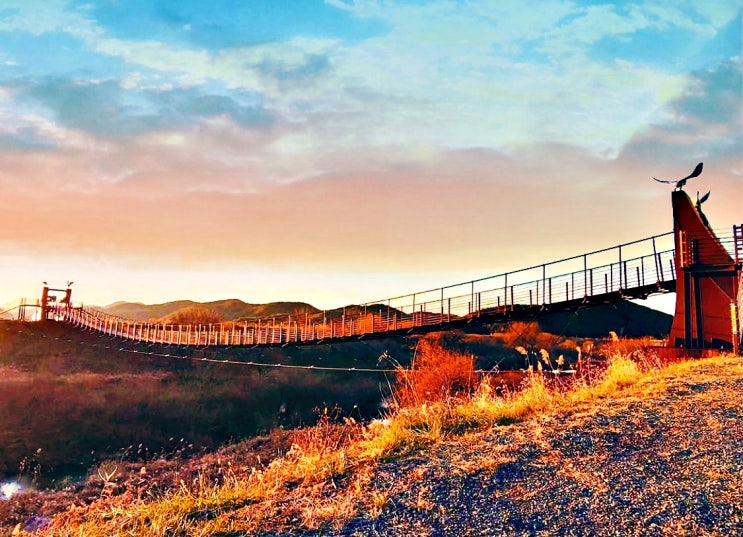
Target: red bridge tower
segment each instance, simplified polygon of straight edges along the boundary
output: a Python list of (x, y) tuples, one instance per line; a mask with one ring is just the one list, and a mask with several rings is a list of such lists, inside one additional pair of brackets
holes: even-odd
[(735, 259), (732, 258), (710, 227), (700, 207), (696, 206), (683, 190), (672, 191), (675, 245), (676, 291), (676, 306), (668, 343), (670, 347), (689, 349), (718, 349), (733, 350), (737, 355), (741, 342), (741, 312), (743, 308), (743, 274), (741, 270), (741, 255), (743, 251), (743, 226), (734, 226)]

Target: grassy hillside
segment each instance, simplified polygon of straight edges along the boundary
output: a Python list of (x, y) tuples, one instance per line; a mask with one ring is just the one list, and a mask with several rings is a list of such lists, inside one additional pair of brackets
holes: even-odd
[(293, 365), (314, 364), (342, 367), (376, 367), (379, 356), (387, 351), (404, 363), (409, 350), (405, 341), (380, 341), (329, 346), (323, 345), (290, 349), (242, 349), (241, 354), (192, 350), (177, 356), (176, 349), (133, 344), (55, 323), (40, 324), (2, 321), (0, 329), (0, 478), (26, 472), (21, 466), (24, 460), (34, 459), (34, 477), (43, 482), (69, 474), (83, 474), (93, 462), (125, 452), (133, 445), (152, 455), (174, 449), (173, 439), (182, 439), (195, 450), (261, 434), (278, 427), (288, 428), (316, 422), (318, 408), (336, 407), (357, 417), (377, 415), (379, 404), (388, 387), (383, 374), (342, 373), (254, 367), (206, 362), (200, 359), (236, 359)]
[[(573, 367), (578, 357), (577, 348), (590, 342), (542, 332), (532, 323), (517, 323), (510, 327), (495, 327), (496, 333), (447, 332), (399, 339), (371, 339), (353, 343), (280, 348), (182, 349), (135, 344), (54, 323), (47, 324), (0, 322), (0, 417), (4, 427), (0, 429), (0, 476), (16, 474), (22, 461), (41, 447), (43, 454), (37, 462), (43, 467), (42, 477), (51, 478), (70, 472), (84, 471), (92, 462), (140, 443), (152, 453), (171, 448), (171, 437), (186, 438), (191, 445), (213, 447), (225, 441), (253, 436), (280, 426), (287, 427), (314, 422), (316, 408), (336, 406), (362, 417), (376, 416), (381, 398), (388, 392), (387, 378), (378, 374), (286, 370), (202, 362), (201, 358), (314, 366), (390, 368), (392, 364), (409, 364), (419, 340), (432, 341), (448, 350), (474, 356), (474, 369), (500, 371), (536, 366), (543, 348), (548, 350), (551, 361), (564, 360), (564, 368)], [(624, 308), (608, 308), (606, 313), (579, 316), (611, 323), (611, 314)], [(592, 334), (598, 331), (590, 322), (581, 326), (572, 321), (569, 327)], [(635, 321), (656, 313), (631, 304), (628, 311), (639, 312)], [(225, 307), (240, 307), (240, 301), (221, 301)], [(613, 327), (622, 326), (615, 316)], [(525, 357), (516, 348), (529, 351)], [(381, 356), (390, 358), (379, 364)]]
[(629, 301), (621, 301), (616, 303), (595, 305), (573, 312), (565, 312), (548, 315), (539, 318), (539, 323), (543, 331), (558, 334), (593, 338), (604, 337), (609, 331), (613, 331), (621, 337), (635, 338), (649, 336), (660, 338), (667, 337), (669, 333), (673, 316)]
[[(487, 378), (467, 390), (462, 387), (396, 410), (382, 423), (363, 425), (348, 419), (337, 423), (327, 420), (297, 436), (289, 452), (263, 468), (244, 465), (240, 447), (202, 461), (202, 472), (194, 479), (166, 490), (156, 486), (155, 462), (127, 475), (120, 466), (101, 467), (97, 478), (99, 494), (84, 503), (43, 521), (41, 535), (136, 536), (195, 535), (239, 536), (244, 535), (568, 535), (735, 535), (743, 525), (743, 364), (740, 357), (721, 357), (662, 366), (647, 354), (626, 355), (619, 341), (605, 370), (591, 370), (567, 386), (534, 374), (519, 392), (496, 393)], [(461, 358), (432, 348), (439, 360), (449, 364)]]

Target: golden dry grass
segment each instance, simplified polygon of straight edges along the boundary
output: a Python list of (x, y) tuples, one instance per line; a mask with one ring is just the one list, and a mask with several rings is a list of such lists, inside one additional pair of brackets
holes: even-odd
[[(698, 375), (723, 367), (743, 369), (738, 358), (725, 357), (677, 363), (662, 368), (649, 356), (636, 354), (631, 358), (617, 349), (602, 372), (579, 379), (569, 386), (559, 385), (536, 373), (530, 376), (521, 390), (497, 396), (487, 377), (469, 395), (465, 389), (443, 389), (441, 397), (421, 397), (414, 384), (402, 385), (411, 395), (408, 406), (401, 406), (382, 423), (363, 425), (349, 420), (339, 425), (323, 419), (317, 427), (307, 429), (285, 456), (275, 460), (263, 469), (233, 467), (225, 460), (225, 478), (216, 484), (202, 477), (153, 500), (129, 491), (118, 496), (106, 496), (88, 506), (71, 506), (67, 512), (57, 516), (41, 535), (92, 537), (135, 536), (149, 537), (253, 534), (260, 531), (280, 531), (292, 528), (314, 529), (338, 526), (361, 513), (371, 517), (379, 516), (394, 495), (425, 478), (425, 471), (412, 472), (397, 481), (386, 484), (375, 482), (375, 470), (382, 461), (403, 460), (409, 455), (424, 456), (427, 450), (443, 442), (480, 443), (482, 431), (532, 418), (581, 411), (599, 402), (619, 396), (641, 400), (663, 392), (678, 379), (693, 372)], [(473, 467), (491, 468), (512, 460), (494, 445), (481, 458), (453, 460), (455, 468), (472, 471)], [(563, 470), (586, 482), (601, 487), (601, 476), (566, 465)], [(419, 486), (413, 503), (423, 511), (437, 508)], [(531, 428), (532, 439), (540, 437), (538, 424)], [(445, 351), (430, 348), (425, 351), (431, 356)], [(450, 356), (452, 362), (458, 362), (462, 356)], [(545, 446), (545, 456), (549, 456), (549, 446)]]

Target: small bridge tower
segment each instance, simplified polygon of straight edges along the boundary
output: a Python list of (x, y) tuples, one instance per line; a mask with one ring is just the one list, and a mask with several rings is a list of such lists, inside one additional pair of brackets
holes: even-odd
[(743, 289), (741, 266), (741, 255), (743, 251), (743, 226), (734, 228), (735, 259), (732, 258), (710, 227), (699, 204), (695, 205), (683, 190), (672, 191), (675, 250), (676, 284), (676, 306), (668, 343), (670, 347), (689, 349), (724, 349), (739, 352), (741, 342), (740, 313), (742, 309)]
[[(73, 282), (68, 282), (66, 289), (60, 289), (50, 288), (45, 281), (41, 299), (41, 315), (39, 319), (41, 321), (54, 320), (60, 310), (72, 307), (71, 296), (72, 291), (71, 286)], [(58, 293), (64, 293), (60, 300)]]

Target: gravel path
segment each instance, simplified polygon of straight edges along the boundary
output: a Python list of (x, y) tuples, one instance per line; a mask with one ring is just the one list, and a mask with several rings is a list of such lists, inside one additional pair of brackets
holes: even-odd
[(422, 457), (380, 465), (373, 484), (383, 505), (379, 516), (361, 515), (337, 529), (290, 535), (370, 536), (743, 536), (743, 361), (733, 357), (720, 366), (697, 370), (683, 378), (666, 378), (667, 390), (659, 395), (639, 397), (630, 394), (577, 409), (567, 415), (542, 417), (518, 424), (468, 436), (459, 441), (441, 444)]

